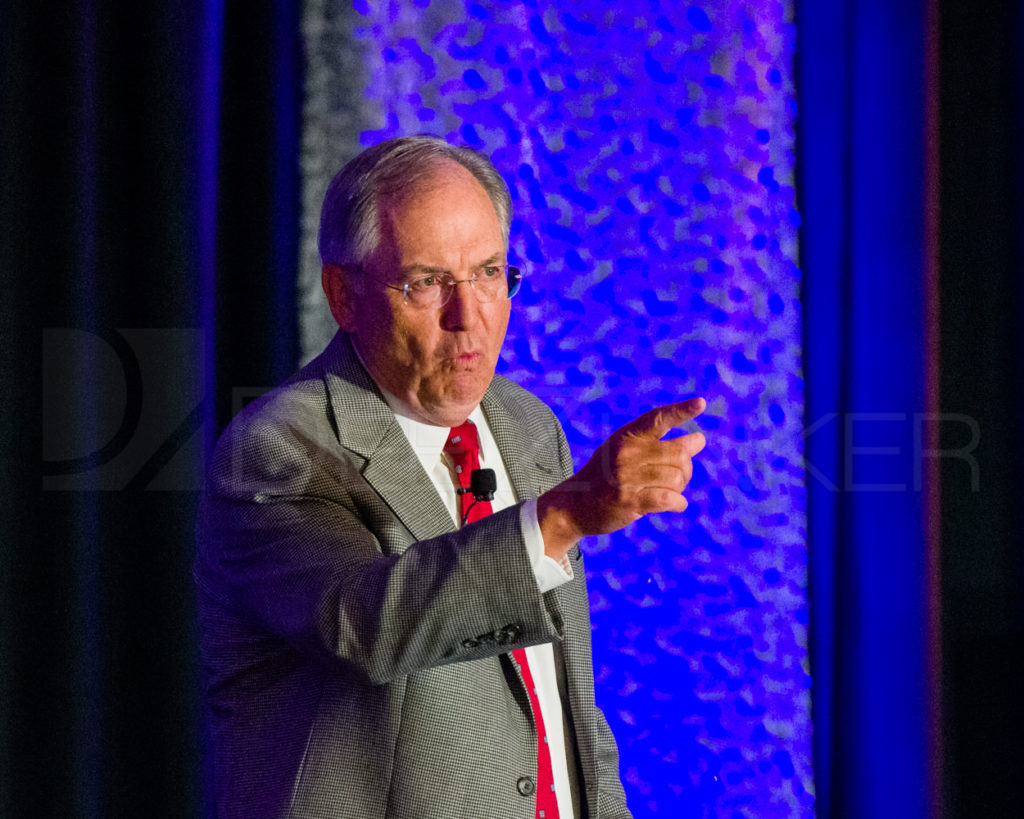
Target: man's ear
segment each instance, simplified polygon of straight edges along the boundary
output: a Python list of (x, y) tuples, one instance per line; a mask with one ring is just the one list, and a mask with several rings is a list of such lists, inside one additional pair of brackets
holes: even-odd
[(341, 329), (351, 333), (354, 328), (355, 302), (352, 284), (349, 271), (344, 267), (329, 263), (325, 263), (322, 267), (322, 285), (332, 314)]

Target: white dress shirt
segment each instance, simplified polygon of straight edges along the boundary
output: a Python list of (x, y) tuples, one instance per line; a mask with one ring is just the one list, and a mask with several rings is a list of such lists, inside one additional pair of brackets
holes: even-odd
[[(575, 819), (568, 775), (561, 699), (558, 691), (552, 643), (545, 643), (525, 648), (527, 659), (532, 673), (547, 735), (552, 762), (553, 776), (560, 819)], [(408, 416), (398, 398), (382, 390), (384, 396), (423, 467), (448, 509), (457, 525), (461, 524), (457, 477), (450, 459), (443, 451), (450, 428), (424, 424)], [(560, 564), (546, 555), (538, 519), (536, 499), (526, 499), (519, 513), (524, 539), (540, 592), (546, 592), (572, 579), (574, 573), (567, 557)], [(479, 406), (468, 417), (477, 427), (480, 443), (480, 467), (494, 469), (498, 488), (491, 503), (495, 512), (517, 503), (508, 474), (496, 443), (482, 411)]]

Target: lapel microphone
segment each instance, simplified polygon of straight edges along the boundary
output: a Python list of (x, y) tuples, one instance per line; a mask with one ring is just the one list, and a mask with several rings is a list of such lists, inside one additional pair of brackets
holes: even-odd
[(470, 486), (469, 490), (473, 495), (476, 502), (493, 500), (497, 488), (496, 475), (494, 469), (475, 469), (471, 472), (470, 479)]
[(496, 475), (494, 469), (473, 469), (470, 475), (470, 488), (458, 488), (457, 492), (460, 496), (467, 493), (472, 493), (474, 501), (463, 516), (463, 526), (466, 521), (470, 512), (475, 504), (482, 501), (493, 501), (497, 486)]

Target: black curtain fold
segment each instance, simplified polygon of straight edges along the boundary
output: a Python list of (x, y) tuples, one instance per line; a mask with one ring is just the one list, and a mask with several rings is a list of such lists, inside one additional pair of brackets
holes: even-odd
[(941, 449), (955, 455), (942, 459), (942, 563), (943, 697), (947, 813), (948, 817), (1015, 816), (1024, 802), (1024, 743), (1024, 504), (1020, 503), (1024, 458), (1021, 434), (1024, 400), (1024, 340), (1021, 318), (1024, 298), (1024, 7), (1013, 0), (996, 0), (983, 6), (963, 0), (941, 2), (941, 280), (941, 410), (951, 415), (941, 428)]
[(22, 2), (0, 6), (0, 206), (4, 227), (0, 256), (4, 287), (0, 360), (5, 394), (1, 435), (6, 491), (0, 505), (4, 535), (0, 565), (0, 814), (4, 816), (188, 816), (204, 814), (198, 668), (191, 573), (195, 505), (205, 447), (238, 404), (239, 388), (272, 386), (294, 369), (298, 356), (294, 286), (298, 252), (298, 135), (301, 71), (299, 4), (185, 3), (76, 2), (55, 9)]

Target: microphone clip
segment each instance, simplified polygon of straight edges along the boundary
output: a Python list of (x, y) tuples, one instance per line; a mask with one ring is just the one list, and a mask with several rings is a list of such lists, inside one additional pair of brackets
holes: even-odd
[(476, 503), (493, 500), (497, 486), (495, 471), (491, 469), (474, 469), (470, 475), (470, 486), (466, 488), (460, 488), (456, 491), (459, 496), (469, 493), (473, 495), (474, 503), (469, 506), (463, 516), (462, 522), (464, 526), (470, 513)]

